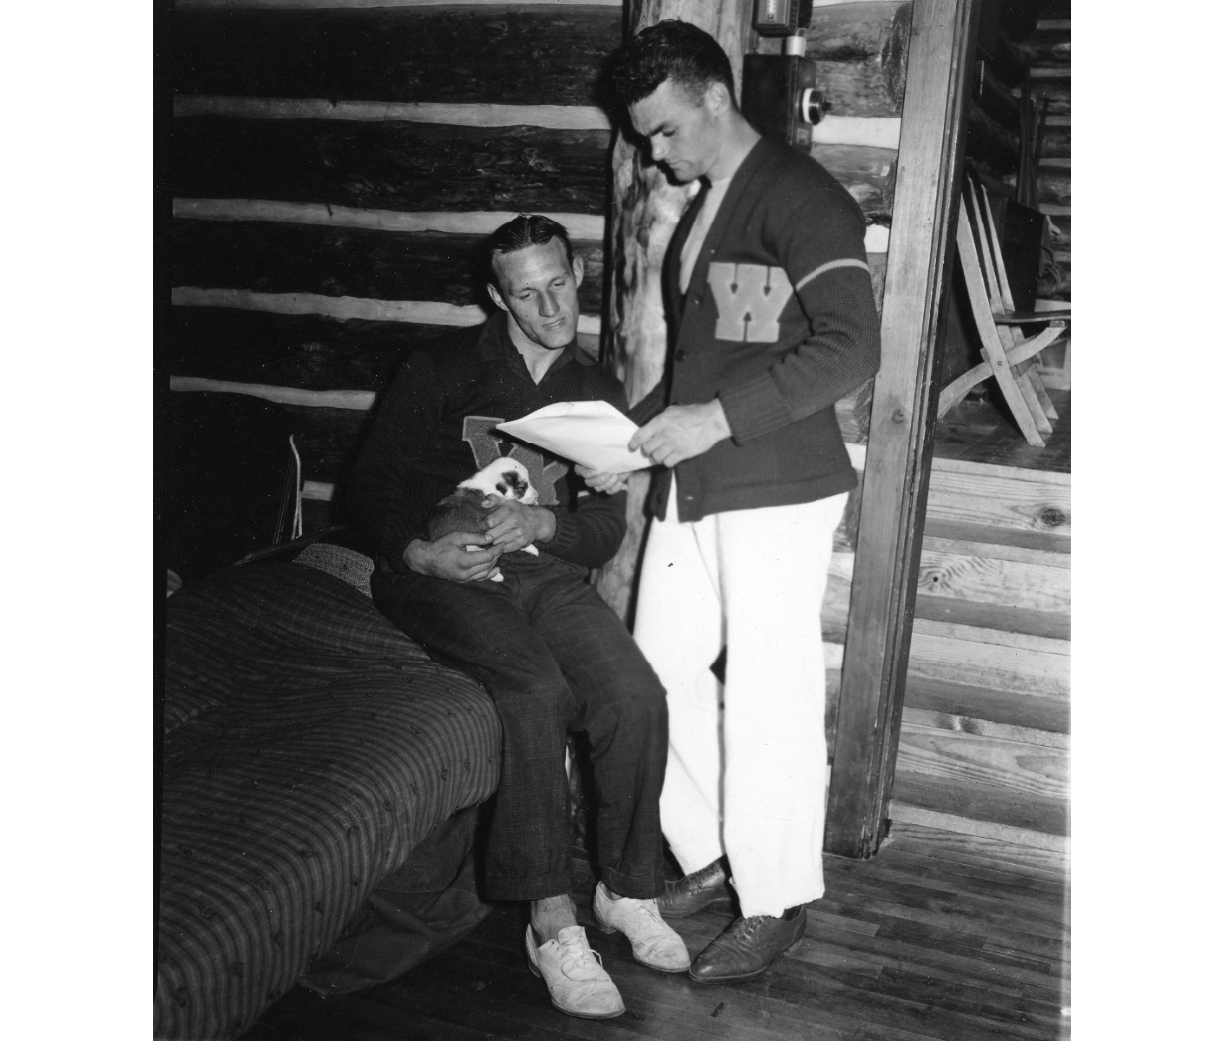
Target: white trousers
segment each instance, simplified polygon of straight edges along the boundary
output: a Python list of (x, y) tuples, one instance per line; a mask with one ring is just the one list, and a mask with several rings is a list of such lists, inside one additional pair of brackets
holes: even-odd
[[(826, 683), (820, 617), (835, 533), (847, 500), (847, 493), (806, 504), (726, 512), (687, 524), (676, 521), (673, 486), (666, 520), (653, 521), (642, 565), (634, 638), (668, 690), (669, 754), (661, 800), (662, 831), (686, 875), (726, 854), (743, 915), (779, 915), (786, 909), (824, 895), (822, 864), (827, 754), (824, 721)], [(727, 649), (724, 690), (710, 669), (724, 645)]]

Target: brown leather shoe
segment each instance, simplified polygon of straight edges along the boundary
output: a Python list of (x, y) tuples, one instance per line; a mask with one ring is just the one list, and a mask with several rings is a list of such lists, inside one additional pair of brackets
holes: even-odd
[(666, 881), (664, 893), (656, 899), (658, 908), (663, 917), (680, 918), (687, 917), (703, 909), (732, 910), (733, 897), (729, 884), (725, 861), (721, 858), (701, 869), (685, 876), (677, 881)]
[(716, 984), (740, 982), (759, 977), (779, 957), (797, 945), (805, 935), (807, 919), (804, 904), (785, 910), (783, 917), (759, 916), (737, 919), (699, 955), (689, 971), (689, 977), (697, 983)]

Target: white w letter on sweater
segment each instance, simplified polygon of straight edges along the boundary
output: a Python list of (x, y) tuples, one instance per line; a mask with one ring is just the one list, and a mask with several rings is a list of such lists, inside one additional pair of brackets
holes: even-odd
[(714, 262), (709, 265), (708, 282), (718, 306), (718, 318), (715, 334), (718, 339), (745, 342), (776, 343), (780, 334), (778, 318), (793, 293), (792, 285), (783, 269), (761, 265)]

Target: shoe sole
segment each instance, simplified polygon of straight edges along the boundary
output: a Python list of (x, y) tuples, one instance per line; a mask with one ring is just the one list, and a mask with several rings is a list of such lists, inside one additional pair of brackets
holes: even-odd
[(712, 985), (728, 984), (751, 981), (764, 975), (775, 962), (796, 948), (805, 937), (805, 933), (787, 947), (776, 954), (765, 966), (758, 970), (750, 973), (740, 975), (719, 977), (701, 977), (694, 975), (689, 969), (688, 976), (692, 981), (699, 984)]
[[(681, 973), (690, 971), (690, 961), (688, 967), (674, 968), (669, 968), (659, 965), (651, 964), (636, 956), (635, 950), (633, 950), (633, 959), (639, 964), (656, 971), (673, 974)], [(606, 924), (595, 915), (595, 923), (602, 932), (609, 935), (622, 931), (612, 925)]]

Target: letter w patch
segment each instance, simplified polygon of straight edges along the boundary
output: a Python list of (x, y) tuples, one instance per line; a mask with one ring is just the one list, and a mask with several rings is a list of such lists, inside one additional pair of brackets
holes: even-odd
[(793, 294), (793, 288), (784, 270), (780, 268), (761, 265), (714, 262), (709, 265), (708, 282), (717, 303), (718, 317), (715, 334), (718, 339), (745, 342), (776, 343), (780, 335), (778, 317)]

